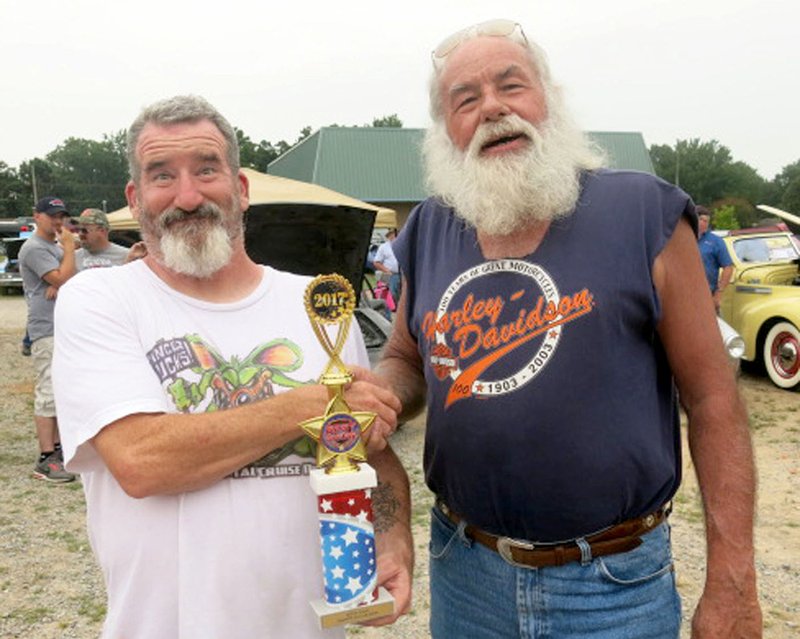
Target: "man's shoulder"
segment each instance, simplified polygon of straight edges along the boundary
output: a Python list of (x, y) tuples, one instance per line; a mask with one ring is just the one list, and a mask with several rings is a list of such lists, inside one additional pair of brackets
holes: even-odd
[(33, 234), (24, 242), (20, 249), (18, 256), (19, 263), (23, 264), (27, 261), (41, 259), (50, 259), (50, 255), (57, 258), (59, 250), (60, 250), (56, 244), (43, 239)]
[(300, 288), (304, 289), (313, 280), (312, 276), (300, 274), (288, 271), (277, 269), (271, 266), (261, 264), (260, 266), (264, 269), (264, 277), (267, 283), (271, 286), (290, 288)]
[(35, 248), (39, 246), (42, 240), (35, 235), (32, 235), (25, 240), (20, 248), (18, 258), (21, 259), (25, 255)]
[(673, 190), (680, 190), (676, 186), (651, 173), (626, 169), (618, 169), (604, 168), (589, 172), (584, 175), (584, 186), (589, 187), (600, 187), (619, 188), (623, 187), (638, 188), (653, 188)]
[(586, 205), (602, 205), (609, 202), (614, 202), (616, 206), (627, 206), (632, 209), (650, 211), (677, 211), (681, 213), (689, 213), (693, 210), (690, 206), (691, 198), (683, 190), (655, 175), (639, 171), (612, 169), (602, 169), (584, 174), (582, 181), (581, 201)]
[(416, 225), (445, 224), (452, 220), (459, 220), (452, 207), (447, 204), (438, 196), (430, 196), (418, 204), (412, 211), (406, 224)]

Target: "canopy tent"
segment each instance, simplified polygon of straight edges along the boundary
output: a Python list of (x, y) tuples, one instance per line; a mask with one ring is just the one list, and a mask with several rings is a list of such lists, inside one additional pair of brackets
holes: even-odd
[[(330, 206), (341, 206), (375, 212), (375, 228), (396, 228), (397, 224), (395, 210), (378, 207), (318, 185), (266, 174), (244, 167), (242, 171), (249, 180), (251, 208), (255, 205), (284, 204), (314, 204)], [(138, 230), (138, 223), (132, 216), (129, 208), (125, 207), (107, 215), (112, 231)]]

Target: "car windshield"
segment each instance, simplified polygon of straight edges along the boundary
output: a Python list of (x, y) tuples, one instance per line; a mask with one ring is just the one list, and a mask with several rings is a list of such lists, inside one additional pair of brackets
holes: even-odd
[(776, 235), (778, 236), (736, 239), (733, 247), (738, 259), (744, 262), (762, 262), (783, 261), (797, 259), (800, 254), (789, 236)]

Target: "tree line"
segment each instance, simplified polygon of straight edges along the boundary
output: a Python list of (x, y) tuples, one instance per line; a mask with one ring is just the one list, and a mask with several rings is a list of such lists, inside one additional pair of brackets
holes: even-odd
[[(128, 180), (128, 171), (126, 151), (126, 132), (121, 130), (115, 133), (104, 135), (101, 141), (72, 137), (68, 138), (43, 158), (37, 158), (21, 163), (17, 169), (0, 160), (0, 217), (10, 218), (30, 215), (36, 197), (56, 195), (64, 200), (71, 211), (79, 212), (85, 208), (100, 208), (110, 212), (125, 206), (124, 188)], [(273, 144), (265, 140), (256, 143), (240, 129), (234, 127), (240, 148), (241, 166), (265, 172), (269, 163), (309, 136), (313, 131), (311, 127), (304, 127), (295, 141), (291, 143), (283, 140)], [(375, 119), (364, 127), (402, 127), (402, 122), (395, 113)]]
[[(705, 141), (695, 138), (677, 141), (675, 145), (652, 145), (649, 150), (657, 175), (680, 186), (698, 203), (721, 213), (715, 223), (718, 228), (749, 227), (759, 222), (763, 215), (754, 207), (758, 204), (767, 204), (800, 214), (800, 160), (786, 166), (771, 180), (765, 179), (753, 168), (744, 162), (734, 160), (729, 149), (715, 140)], [(125, 205), (124, 188), (128, 178), (124, 131), (104, 135), (101, 141), (70, 137), (45, 156), (24, 162), (17, 169), (0, 160), (0, 217), (13, 217), (30, 214), (35, 195), (55, 194), (64, 199), (72, 210), (79, 211), (86, 207), (104, 208), (110, 212)], [(265, 172), (268, 164), (313, 133), (311, 127), (304, 127), (294, 142), (281, 141), (274, 143), (264, 140), (255, 142), (239, 128), (235, 129), (240, 148), (242, 166)], [(395, 114), (378, 118), (362, 126), (385, 127), (403, 127), (402, 121)]]
[(729, 149), (715, 140), (705, 141), (695, 138), (677, 141), (675, 145), (652, 145), (649, 151), (657, 176), (678, 185), (690, 195), (696, 203), (701, 204), (715, 212), (714, 223), (717, 228), (746, 228), (758, 224), (765, 215), (754, 207), (759, 203), (775, 206), (790, 212), (800, 213), (800, 160), (786, 166), (771, 180), (764, 179), (748, 164), (734, 160)]

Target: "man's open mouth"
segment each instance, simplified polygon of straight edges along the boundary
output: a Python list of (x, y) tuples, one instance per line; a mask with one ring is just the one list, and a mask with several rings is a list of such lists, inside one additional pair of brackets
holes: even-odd
[(487, 143), (482, 146), (481, 149), (483, 151), (512, 142), (518, 139), (527, 139), (526, 135), (522, 133), (514, 133), (498, 138)]

